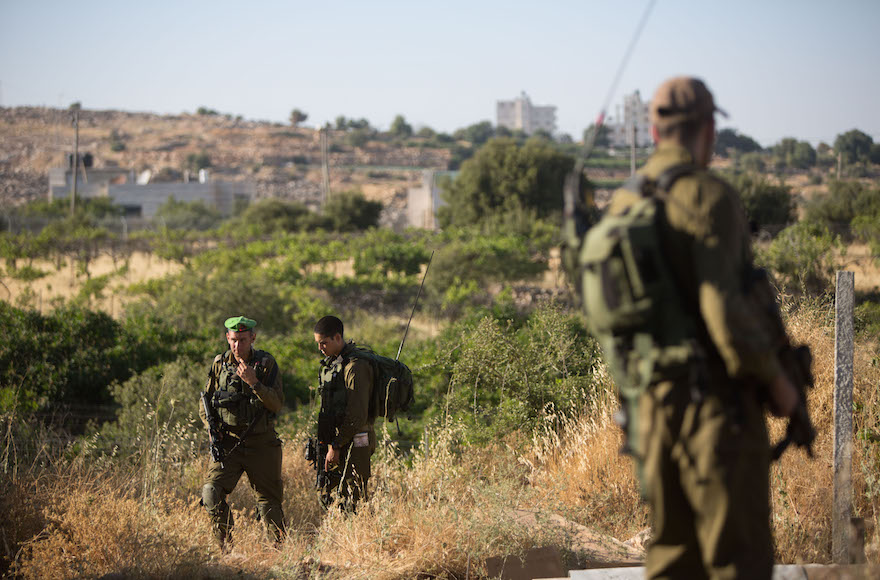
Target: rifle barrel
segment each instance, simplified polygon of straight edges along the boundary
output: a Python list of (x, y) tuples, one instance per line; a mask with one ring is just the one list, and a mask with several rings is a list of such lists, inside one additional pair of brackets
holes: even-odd
[(407, 323), (404, 334), (399, 347), (395, 360), (399, 360), (400, 355), (406, 339), (411, 322), (413, 318), (430, 266), (434, 255), (433, 249), (426, 267), (426, 270), (423, 277), (414, 303), (411, 314)]

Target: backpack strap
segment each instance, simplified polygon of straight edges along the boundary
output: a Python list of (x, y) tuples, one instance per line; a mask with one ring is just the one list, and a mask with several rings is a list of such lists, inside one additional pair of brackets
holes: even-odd
[(648, 197), (659, 193), (659, 197), (665, 201), (666, 195), (674, 183), (681, 177), (694, 173), (698, 168), (692, 163), (687, 162), (675, 165), (666, 169), (655, 181), (642, 174), (635, 174), (626, 180), (622, 186), (625, 190), (637, 193), (643, 197)]

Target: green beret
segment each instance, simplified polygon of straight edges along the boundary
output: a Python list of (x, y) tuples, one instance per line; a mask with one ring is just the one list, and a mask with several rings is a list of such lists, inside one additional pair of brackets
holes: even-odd
[(239, 332), (253, 329), (256, 324), (255, 320), (242, 316), (228, 318), (225, 322), (225, 327), (230, 330)]

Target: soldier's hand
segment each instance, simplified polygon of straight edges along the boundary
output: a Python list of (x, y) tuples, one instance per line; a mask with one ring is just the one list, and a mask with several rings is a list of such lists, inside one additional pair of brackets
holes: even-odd
[(770, 409), (773, 414), (779, 417), (789, 417), (793, 415), (799, 402), (799, 395), (795, 387), (784, 373), (779, 373), (770, 386)]
[(328, 449), (325, 459), (324, 471), (331, 471), (334, 466), (338, 463), (339, 457), (339, 451), (331, 445)]
[(258, 380), (254, 368), (249, 366), (244, 361), (240, 361), (237, 369), (237, 373), (241, 378), (245, 382), (252, 387), (257, 384)]

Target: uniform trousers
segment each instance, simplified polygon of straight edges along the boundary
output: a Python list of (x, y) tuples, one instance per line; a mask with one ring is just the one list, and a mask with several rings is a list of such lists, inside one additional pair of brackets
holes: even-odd
[(728, 380), (699, 390), (683, 382), (666, 381), (653, 385), (640, 397), (638, 410), (640, 446), (643, 453), (641, 469), (642, 488), (652, 512), (653, 536), (647, 552), (646, 577), (653, 579), (677, 578), (698, 579), (771, 579), (773, 563), (773, 549), (770, 525), (769, 478), (770, 450), (763, 410), (753, 388)]

